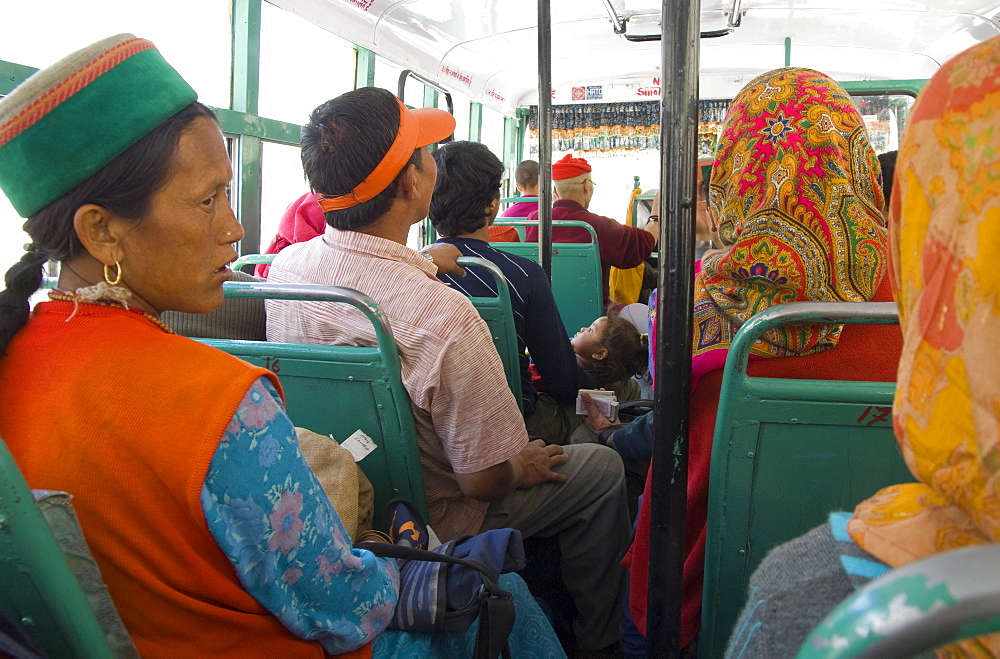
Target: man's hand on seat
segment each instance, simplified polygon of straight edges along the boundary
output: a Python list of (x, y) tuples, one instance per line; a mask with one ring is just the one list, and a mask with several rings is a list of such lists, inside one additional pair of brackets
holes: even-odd
[(516, 484), (517, 489), (527, 489), (543, 483), (564, 483), (568, 478), (564, 475), (551, 470), (566, 463), (570, 458), (559, 445), (547, 445), (543, 440), (539, 439), (529, 442), (513, 461), (519, 477)]
[(432, 256), (433, 262), (437, 267), (439, 274), (446, 274), (464, 277), (466, 274), (465, 270), (457, 264), (457, 259), (463, 256), (459, 249), (453, 245), (448, 243), (435, 243), (425, 246), (421, 251)]

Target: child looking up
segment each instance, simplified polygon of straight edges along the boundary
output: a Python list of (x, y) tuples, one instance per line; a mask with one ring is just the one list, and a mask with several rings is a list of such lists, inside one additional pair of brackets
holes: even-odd
[(589, 326), (582, 328), (571, 340), (579, 365), (597, 378), (606, 389), (615, 389), (620, 402), (636, 398), (638, 385), (629, 379), (634, 375), (642, 375), (647, 371), (648, 349), (648, 337), (639, 333), (632, 323), (618, 315), (617, 311), (609, 311), (608, 315), (600, 317)]

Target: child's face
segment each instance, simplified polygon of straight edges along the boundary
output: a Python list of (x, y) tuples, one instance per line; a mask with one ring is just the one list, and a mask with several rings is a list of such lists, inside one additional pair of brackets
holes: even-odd
[(602, 341), (607, 317), (603, 316), (594, 321), (589, 327), (584, 327), (570, 340), (576, 354), (588, 361), (595, 359), (602, 359), (606, 351), (602, 345)]

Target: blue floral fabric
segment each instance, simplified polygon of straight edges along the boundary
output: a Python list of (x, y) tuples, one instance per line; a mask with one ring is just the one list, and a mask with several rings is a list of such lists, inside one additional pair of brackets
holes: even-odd
[(211, 533), (234, 566), (245, 589), (298, 637), (320, 642), (328, 653), (344, 653), (372, 640), (387, 626), (398, 597), (399, 577), (394, 561), (376, 557), (368, 551), (354, 549), (328, 497), (300, 452), (295, 431), (271, 383), (262, 377), (250, 387), (231, 421), (210, 464), (201, 494), (202, 506)]
[[(374, 657), (417, 657), (425, 659), (471, 656), (479, 621), (464, 634), (439, 634), (385, 630), (398, 599), (399, 577), (394, 560), (377, 558), (368, 551), (354, 549), (328, 497), (300, 452), (295, 430), (273, 385), (264, 377), (249, 387), (213, 456), (202, 490), (201, 503), (211, 534), (231, 561), (246, 591), (283, 622), (296, 636), (321, 643), (329, 654), (345, 653), (375, 639)], [(511, 573), (500, 577), (500, 585), (513, 593), (517, 618), (509, 639), (513, 656), (548, 658), (566, 657), (548, 620), (520, 577)]]

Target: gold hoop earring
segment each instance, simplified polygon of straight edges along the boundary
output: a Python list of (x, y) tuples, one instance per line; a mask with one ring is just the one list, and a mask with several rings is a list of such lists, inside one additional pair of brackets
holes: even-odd
[(111, 286), (115, 286), (119, 284), (121, 280), (122, 273), (122, 269), (119, 262), (116, 259), (115, 264), (117, 271), (115, 279), (112, 281), (111, 277), (109, 273), (110, 266), (106, 264), (104, 266), (104, 277), (106, 282)]

